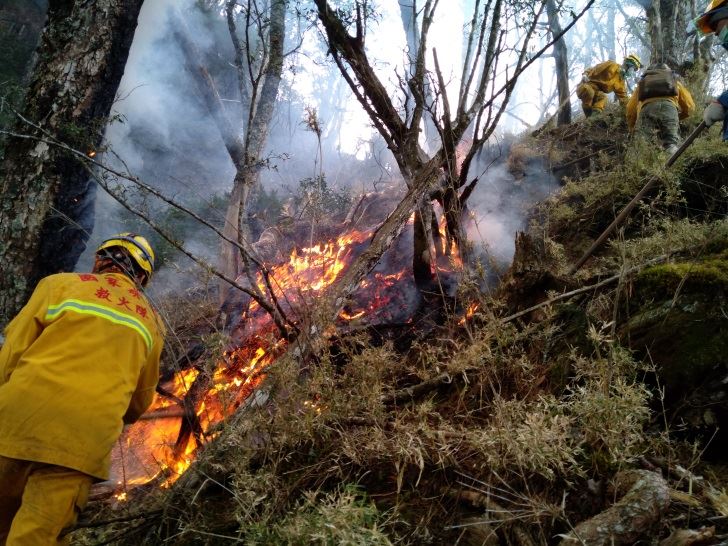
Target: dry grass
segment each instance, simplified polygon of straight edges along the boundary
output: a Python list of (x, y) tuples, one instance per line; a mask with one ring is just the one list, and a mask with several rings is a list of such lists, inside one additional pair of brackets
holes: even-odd
[[(572, 382), (566, 392), (551, 392), (534, 384), (549, 365), (529, 346), (559, 333), (546, 322), (525, 330), (481, 322), (467, 337), (450, 330), (450, 343), (421, 343), (408, 354), (396, 354), (389, 345), (375, 346), (359, 335), (341, 345), (336, 357), (326, 353), (304, 383), (299, 381), (297, 361), (285, 357), (274, 366), (268, 383), (272, 402), (265, 410), (251, 409), (239, 414), (181, 482), (157, 501), (166, 513), (144, 540), (153, 542), (174, 537), (174, 543), (215, 543), (215, 537), (232, 536), (249, 543), (316, 544), (359, 544), (418, 543), (423, 534), (443, 540), (457, 535), (457, 523), (469, 513), (467, 507), (453, 507), (452, 492), (460, 490), (458, 473), (487, 486), (512, 492), (501, 503), (517, 522), (527, 516), (551, 532), (554, 511), (535, 507), (558, 506), (561, 496), (573, 485), (597, 471), (633, 460), (643, 449), (642, 426), (649, 413), (647, 391), (633, 382), (634, 366), (627, 360), (611, 367), (610, 383), (605, 390), (605, 362), (595, 355), (574, 355)], [(395, 407), (381, 402), (400, 386), (424, 381), (448, 372), (452, 380), (415, 401)]]

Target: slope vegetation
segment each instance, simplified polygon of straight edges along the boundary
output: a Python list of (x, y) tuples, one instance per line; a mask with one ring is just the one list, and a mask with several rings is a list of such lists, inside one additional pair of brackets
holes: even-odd
[[(523, 140), (513, 151), (513, 164), (546, 160), (563, 180), (563, 189), (536, 209), (528, 232), (517, 235), (515, 263), (494, 294), (481, 294), (477, 280), (463, 283), (449, 320), (388, 333), (368, 331), (333, 338), (303, 375), (294, 356), (283, 357), (271, 369), (264, 390), (223, 427), (186, 474), (169, 489), (140, 488), (122, 505), (99, 501), (74, 536), (78, 544), (217, 544), (233, 541), (254, 544), (629, 544), (712, 544), (728, 537), (728, 496), (726, 492), (726, 436), (717, 425), (727, 420), (728, 289), (728, 199), (724, 177), (728, 148), (712, 131), (698, 139), (671, 170), (664, 169), (665, 155), (646, 142), (627, 141), (619, 110), (563, 128), (543, 130)], [(659, 177), (658, 189), (643, 202), (624, 227), (573, 276), (568, 269), (650, 177)], [(688, 120), (686, 132), (699, 120)]]

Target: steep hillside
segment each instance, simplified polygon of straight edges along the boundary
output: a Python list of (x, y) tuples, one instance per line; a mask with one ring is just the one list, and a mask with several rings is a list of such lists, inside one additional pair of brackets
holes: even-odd
[[(671, 170), (663, 168), (666, 156), (647, 143), (626, 140), (620, 113), (615, 109), (599, 117), (529, 136), (511, 151), (512, 169), (545, 158), (563, 181), (563, 189), (535, 209), (530, 229), (517, 237), (514, 264), (495, 294), (480, 294), (478, 279), (462, 283), (457, 299), (446, 304), (448, 319), (366, 329), (330, 338), (304, 370), (292, 349), (273, 364), (259, 393), (213, 434), (190, 469), (167, 489), (155, 482), (130, 490), (122, 499), (100, 498), (74, 538), (78, 544), (219, 544), (229, 540), (253, 544), (559, 544), (716, 544), (728, 538), (727, 437), (718, 425), (727, 422), (728, 286), (728, 198), (724, 177), (728, 148), (713, 131), (700, 137)], [(181, 347), (197, 344), (210, 360), (221, 337), (207, 335), (216, 310), (199, 295), (172, 302)], [(650, 177), (659, 177), (658, 189), (642, 203), (628, 221), (575, 275), (568, 269)]]

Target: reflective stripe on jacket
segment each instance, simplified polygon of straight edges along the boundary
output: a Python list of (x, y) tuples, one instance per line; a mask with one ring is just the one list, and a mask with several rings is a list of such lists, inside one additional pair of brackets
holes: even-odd
[(27, 304), (6, 328), (4, 345), (0, 351), (0, 456), (53, 464), (77, 470), (101, 479), (108, 478), (111, 450), (125, 423), (133, 422), (146, 410), (152, 401), (159, 374), (159, 360), (163, 344), (163, 327), (146, 298), (129, 278), (121, 274), (87, 274), (63, 273), (43, 278)]
[(614, 61), (608, 60), (585, 70), (584, 74), (587, 81), (605, 93), (613, 92), (622, 105), (627, 99), (627, 89), (621, 65)]
[(640, 111), (644, 105), (661, 100), (668, 100), (674, 104), (678, 111), (679, 118), (683, 119), (689, 115), (695, 108), (694, 100), (688, 90), (678, 81), (677, 86), (678, 96), (655, 97), (640, 101), (638, 97), (639, 93), (639, 88), (637, 87), (632, 94), (627, 104), (626, 111), (626, 119), (628, 127), (631, 132), (634, 128)]

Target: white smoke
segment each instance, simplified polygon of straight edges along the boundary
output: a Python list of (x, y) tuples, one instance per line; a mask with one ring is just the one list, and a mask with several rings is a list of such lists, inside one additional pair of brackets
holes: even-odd
[[(230, 190), (235, 171), (212, 118), (199, 98), (194, 79), (186, 70), (184, 56), (174, 38), (168, 14), (172, 8), (184, 18), (195, 43), (207, 59), (216, 59), (230, 71), (219, 83), (233, 123), (241, 113), (235, 92), (235, 70), (229, 61), (232, 48), (224, 18), (214, 25), (200, 13), (194, 0), (145, 0), (113, 113), (115, 120), (107, 126), (106, 142), (121, 161), (106, 153), (103, 160), (117, 167), (121, 162), (145, 182), (187, 204), (203, 201)], [(374, 128), (329, 60), (319, 34), (311, 31), (304, 36), (301, 54), (288, 57), (276, 113), (264, 154), (275, 168), (261, 172), (264, 187), (276, 189), (283, 200), (295, 192), (300, 179), (315, 176), (322, 168), (330, 184), (348, 186), (354, 191), (372, 191), (380, 179), (398, 175), (390, 156), (374, 157), (385, 148), (381, 142), (371, 147)], [(476, 219), (468, 236), (485, 247), (498, 262), (508, 261), (512, 255), (515, 230), (524, 228), (527, 211), (524, 203), (531, 203), (554, 189), (554, 179), (535, 171), (518, 182), (500, 162), (483, 175), (468, 204)], [(376, 69), (392, 93), (398, 93), (397, 75), (402, 75), (405, 59), (405, 39), (396, 4), (382, 4), (381, 17), (366, 36)], [(461, 34), (464, 22), (461, 10), (451, 10), (435, 20), (429, 45), (435, 47), (445, 76), (456, 91), (459, 72), (455, 67), (462, 53), (461, 40), (451, 40), (454, 30)], [(119, 215), (120, 207), (101, 190), (97, 202), (96, 226), (79, 269), (89, 268), (93, 249), (103, 239), (126, 228)], [(321, 146), (324, 151), (323, 163), (317, 155), (319, 143), (303, 122), (305, 106), (315, 106), (324, 130)], [(191, 236), (185, 244), (214, 263), (218, 249)], [(337, 129), (332, 120), (342, 114), (345, 120)], [(356, 160), (352, 154), (369, 159), (366, 165)], [(182, 269), (190, 266), (182, 259)]]

